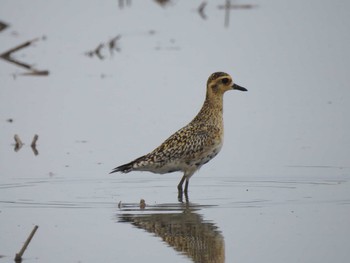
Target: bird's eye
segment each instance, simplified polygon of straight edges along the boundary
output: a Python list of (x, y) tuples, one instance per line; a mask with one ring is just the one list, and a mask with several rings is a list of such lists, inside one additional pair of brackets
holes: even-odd
[(230, 80), (227, 78), (223, 78), (222, 81), (223, 84), (228, 84)]

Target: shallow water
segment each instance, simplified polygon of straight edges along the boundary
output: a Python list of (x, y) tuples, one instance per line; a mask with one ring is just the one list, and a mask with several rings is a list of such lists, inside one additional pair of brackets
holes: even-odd
[[(13, 179), (1, 184), (1, 204), (2, 248), (2, 262), (8, 262), (19, 249), (34, 224), (39, 225), (39, 229), (25, 255), (25, 261), (41, 261), (52, 260), (52, 254), (56, 255), (54, 261), (89, 261), (97, 260), (138, 262), (143, 261), (161, 261), (165, 258), (171, 262), (232, 262), (236, 261), (253, 262), (259, 258), (264, 262), (271, 261), (281, 261), (294, 262), (301, 258), (305, 261), (338, 259), (340, 263), (347, 258), (347, 241), (349, 233), (348, 223), (350, 199), (348, 192), (350, 182), (346, 180), (279, 180), (256, 178), (249, 179), (228, 177), (199, 177), (193, 180), (189, 202), (177, 203), (176, 176), (165, 178), (147, 174), (140, 176), (86, 179), (82, 178), (26, 178)], [(140, 198), (145, 198), (146, 208), (140, 208)]]
[[(31, 45), (13, 54), (13, 58), (47, 74), (37, 74), (21, 66), (0, 59), (0, 262), (11, 262), (36, 224), (39, 228), (24, 254), (23, 262), (305, 262), (348, 262), (350, 257), (349, 246), (350, 190), (350, 122), (346, 113), (350, 110), (348, 82), (349, 65), (348, 4), (329, 1), (252, 1), (253, 8), (232, 9), (228, 28), (224, 26), (224, 12), (217, 7), (224, 1), (210, 1), (205, 8), (206, 20), (196, 10), (202, 2), (176, 1), (162, 8), (154, 1), (132, 1), (131, 5), (119, 6), (117, 0), (98, 5), (93, 1), (56, 2), (50, 4), (40, 1), (1, 1), (0, 17), (9, 27), (0, 32), (0, 54), (30, 40), (35, 40)], [(221, 70), (232, 74), (236, 82), (250, 90), (245, 93), (232, 92), (225, 95), (225, 143), (221, 153), (191, 178), (188, 200), (178, 201), (177, 185), (182, 174), (157, 175), (149, 173), (107, 174), (115, 167), (150, 151), (170, 134), (188, 122), (198, 111), (204, 97), (205, 82), (210, 73)], [(101, 44), (102, 59), (88, 53)], [(25, 144), (15, 148), (14, 134)], [(107, 46), (113, 38), (117, 46), (111, 51)], [(35, 133), (39, 136), (34, 148), (30, 146)], [(143, 198), (145, 206), (139, 204)]]

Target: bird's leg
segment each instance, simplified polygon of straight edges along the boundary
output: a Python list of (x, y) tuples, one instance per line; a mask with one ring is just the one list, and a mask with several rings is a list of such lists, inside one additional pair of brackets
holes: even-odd
[(181, 203), (183, 203), (183, 194), (182, 190), (180, 191), (179, 189), (178, 194), (178, 201)]
[[(186, 204), (189, 204), (188, 190), (189, 180), (186, 176), (186, 182), (184, 190), (184, 192), (182, 191), (182, 187), (178, 188), (179, 192), (178, 190), (178, 201), (182, 203), (183, 203), (183, 194), (185, 197)], [(184, 180), (181, 180), (181, 187)]]
[(178, 201), (182, 203), (183, 201), (183, 191), (182, 186), (186, 178), (186, 175), (184, 174), (177, 187), (178, 189)]
[[(178, 201), (182, 203), (183, 203), (183, 194), (186, 196), (185, 197), (186, 203), (189, 203), (188, 192), (189, 178), (186, 178), (188, 177), (184, 175), (180, 182), (178, 186)], [(183, 193), (182, 186), (182, 185), (185, 180), (186, 180), (184, 191), (185, 192)]]
[(186, 175), (184, 174), (177, 187), (179, 192), (182, 192), (182, 186), (186, 178)]
[(187, 191), (184, 192), (186, 203), (187, 204), (189, 204), (189, 200), (188, 193)]
[(185, 195), (189, 194), (188, 193), (188, 192), (189, 178), (186, 178), (186, 181), (184, 191)]

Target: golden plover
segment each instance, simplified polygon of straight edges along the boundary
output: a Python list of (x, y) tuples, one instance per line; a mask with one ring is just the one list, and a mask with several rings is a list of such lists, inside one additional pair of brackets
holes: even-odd
[(187, 197), (189, 178), (203, 165), (208, 162), (218, 154), (223, 144), (223, 94), (229, 90), (235, 90), (246, 91), (248, 90), (234, 83), (231, 76), (226, 73), (220, 72), (216, 72), (211, 75), (207, 82), (207, 88), (205, 101), (201, 109), (195, 118), (187, 125), (172, 135), (153, 151), (126, 164), (114, 168), (111, 173), (118, 172), (127, 173), (133, 171), (148, 171), (160, 174), (168, 173), (178, 171), (182, 171), (184, 174), (178, 185), (179, 196), (182, 195), (182, 186), (185, 180), (186, 182), (184, 190)]

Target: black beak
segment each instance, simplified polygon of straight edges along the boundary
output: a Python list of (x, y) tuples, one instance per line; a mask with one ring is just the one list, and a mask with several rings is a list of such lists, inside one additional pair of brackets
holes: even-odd
[(232, 89), (243, 91), (249, 91), (247, 89), (236, 84), (233, 84)]

